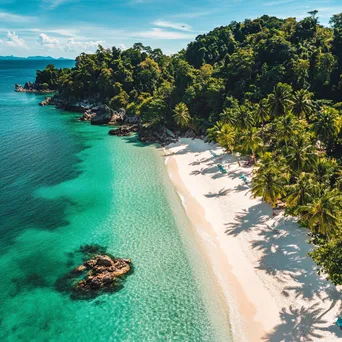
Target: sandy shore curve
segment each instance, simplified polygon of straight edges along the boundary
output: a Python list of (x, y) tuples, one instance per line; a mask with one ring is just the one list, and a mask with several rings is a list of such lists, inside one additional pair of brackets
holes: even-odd
[[(342, 337), (342, 333), (334, 323), (342, 310), (341, 291), (316, 273), (315, 264), (307, 254), (312, 247), (307, 243), (307, 231), (299, 227), (295, 219), (280, 215), (273, 221), (270, 207), (258, 199), (251, 199), (250, 184), (246, 184), (240, 178), (242, 173), (250, 182), (252, 168), (238, 166), (235, 159), (216, 145), (197, 140), (182, 138), (178, 143), (169, 145), (164, 149), (168, 173), (182, 201), (184, 207), (217, 279), (228, 307), (234, 341), (339, 341)], [(228, 174), (221, 173), (217, 164), (223, 164)]]

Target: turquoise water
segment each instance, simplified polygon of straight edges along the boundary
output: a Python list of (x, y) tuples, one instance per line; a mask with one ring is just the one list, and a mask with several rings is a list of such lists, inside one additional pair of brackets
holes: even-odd
[[(122, 138), (108, 136), (108, 127), (99, 127), (77, 121), (78, 115), (63, 112), (52, 107), (41, 107), (37, 105), (44, 96), (13, 93), (13, 84), (33, 79), (35, 69), (44, 67), (44, 62), (0, 62), (0, 113), (1, 117), (0, 136), (1, 141), (0, 162), (0, 267), (2, 274), (0, 285), (0, 341), (228, 341), (227, 320), (216, 293), (207, 291), (213, 288), (207, 267), (188, 231), (188, 223), (178, 199), (168, 180), (162, 158), (153, 146), (143, 146), (134, 137)], [(73, 253), (81, 245), (94, 243), (108, 247), (108, 251), (118, 257), (130, 257), (134, 264), (134, 273), (126, 279), (123, 289), (112, 294), (106, 294), (92, 300), (74, 301), (67, 295), (56, 290), (55, 281), (78, 263)], [(71, 62), (59, 62), (56, 66), (69, 66)]]

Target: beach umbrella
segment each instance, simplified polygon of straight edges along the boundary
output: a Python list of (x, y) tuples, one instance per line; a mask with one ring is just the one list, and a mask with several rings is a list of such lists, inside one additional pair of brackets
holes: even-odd
[(338, 317), (338, 318), (336, 322), (337, 325), (341, 328), (342, 328), (342, 316)]

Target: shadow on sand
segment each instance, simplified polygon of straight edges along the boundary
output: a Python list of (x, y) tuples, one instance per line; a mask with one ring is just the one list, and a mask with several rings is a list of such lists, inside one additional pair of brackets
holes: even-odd
[[(341, 294), (329, 281), (317, 276), (316, 265), (308, 255), (312, 247), (304, 241), (308, 238), (305, 230), (299, 228), (294, 218), (288, 217), (279, 218), (276, 228), (272, 229), (260, 226), (270, 219), (271, 210), (266, 204), (260, 203), (238, 214), (235, 222), (226, 225), (226, 234), (236, 236), (254, 230), (258, 232), (257, 238), (251, 242), (252, 248), (263, 252), (256, 269), (261, 270), (274, 277), (283, 285), (282, 295), (286, 297), (291, 296), (295, 299), (311, 302), (311, 306), (292, 305), (282, 309), (280, 313), (281, 324), (275, 327), (273, 331), (265, 336), (263, 340), (273, 342), (284, 341), (288, 342), (307, 341), (316, 341), (324, 338), (322, 333), (330, 332), (338, 338), (342, 338), (342, 333), (333, 321), (329, 323), (324, 317), (330, 311), (338, 308), (340, 313), (342, 309)], [(321, 302), (329, 304), (327, 309), (319, 307)], [(287, 285), (290, 281), (291, 285)]]

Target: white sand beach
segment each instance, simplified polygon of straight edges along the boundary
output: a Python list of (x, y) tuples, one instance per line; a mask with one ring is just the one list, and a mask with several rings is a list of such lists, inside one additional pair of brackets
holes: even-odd
[[(234, 157), (226, 153), (217, 145), (206, 143), (200, 140), (182, 139), (164, 149), (168, 171), (171, 179), (181, 197), (194, 231), (198, 236), (227, 302), (232, 330), (236, 341), (337, 341), (342, 339), (342, 332), (335, 324), (337, 316), (342, 313), (341, 291), (316, 273), (316, 266), (307, 254), (312, 247), (307, 243), (308, 238), (306, 230), (299, 227), (294, 218), (279, 215), (273, 220), (271, 216), (271, 208), (260, 200), (251, 198), (250, 183), (246, 185), (239, 177), (242, 173), (251, 181), (252, 168), (238, 166)], [(225, 175), (219, 171), (217, 164), (221, 164), (229, 171)]]

